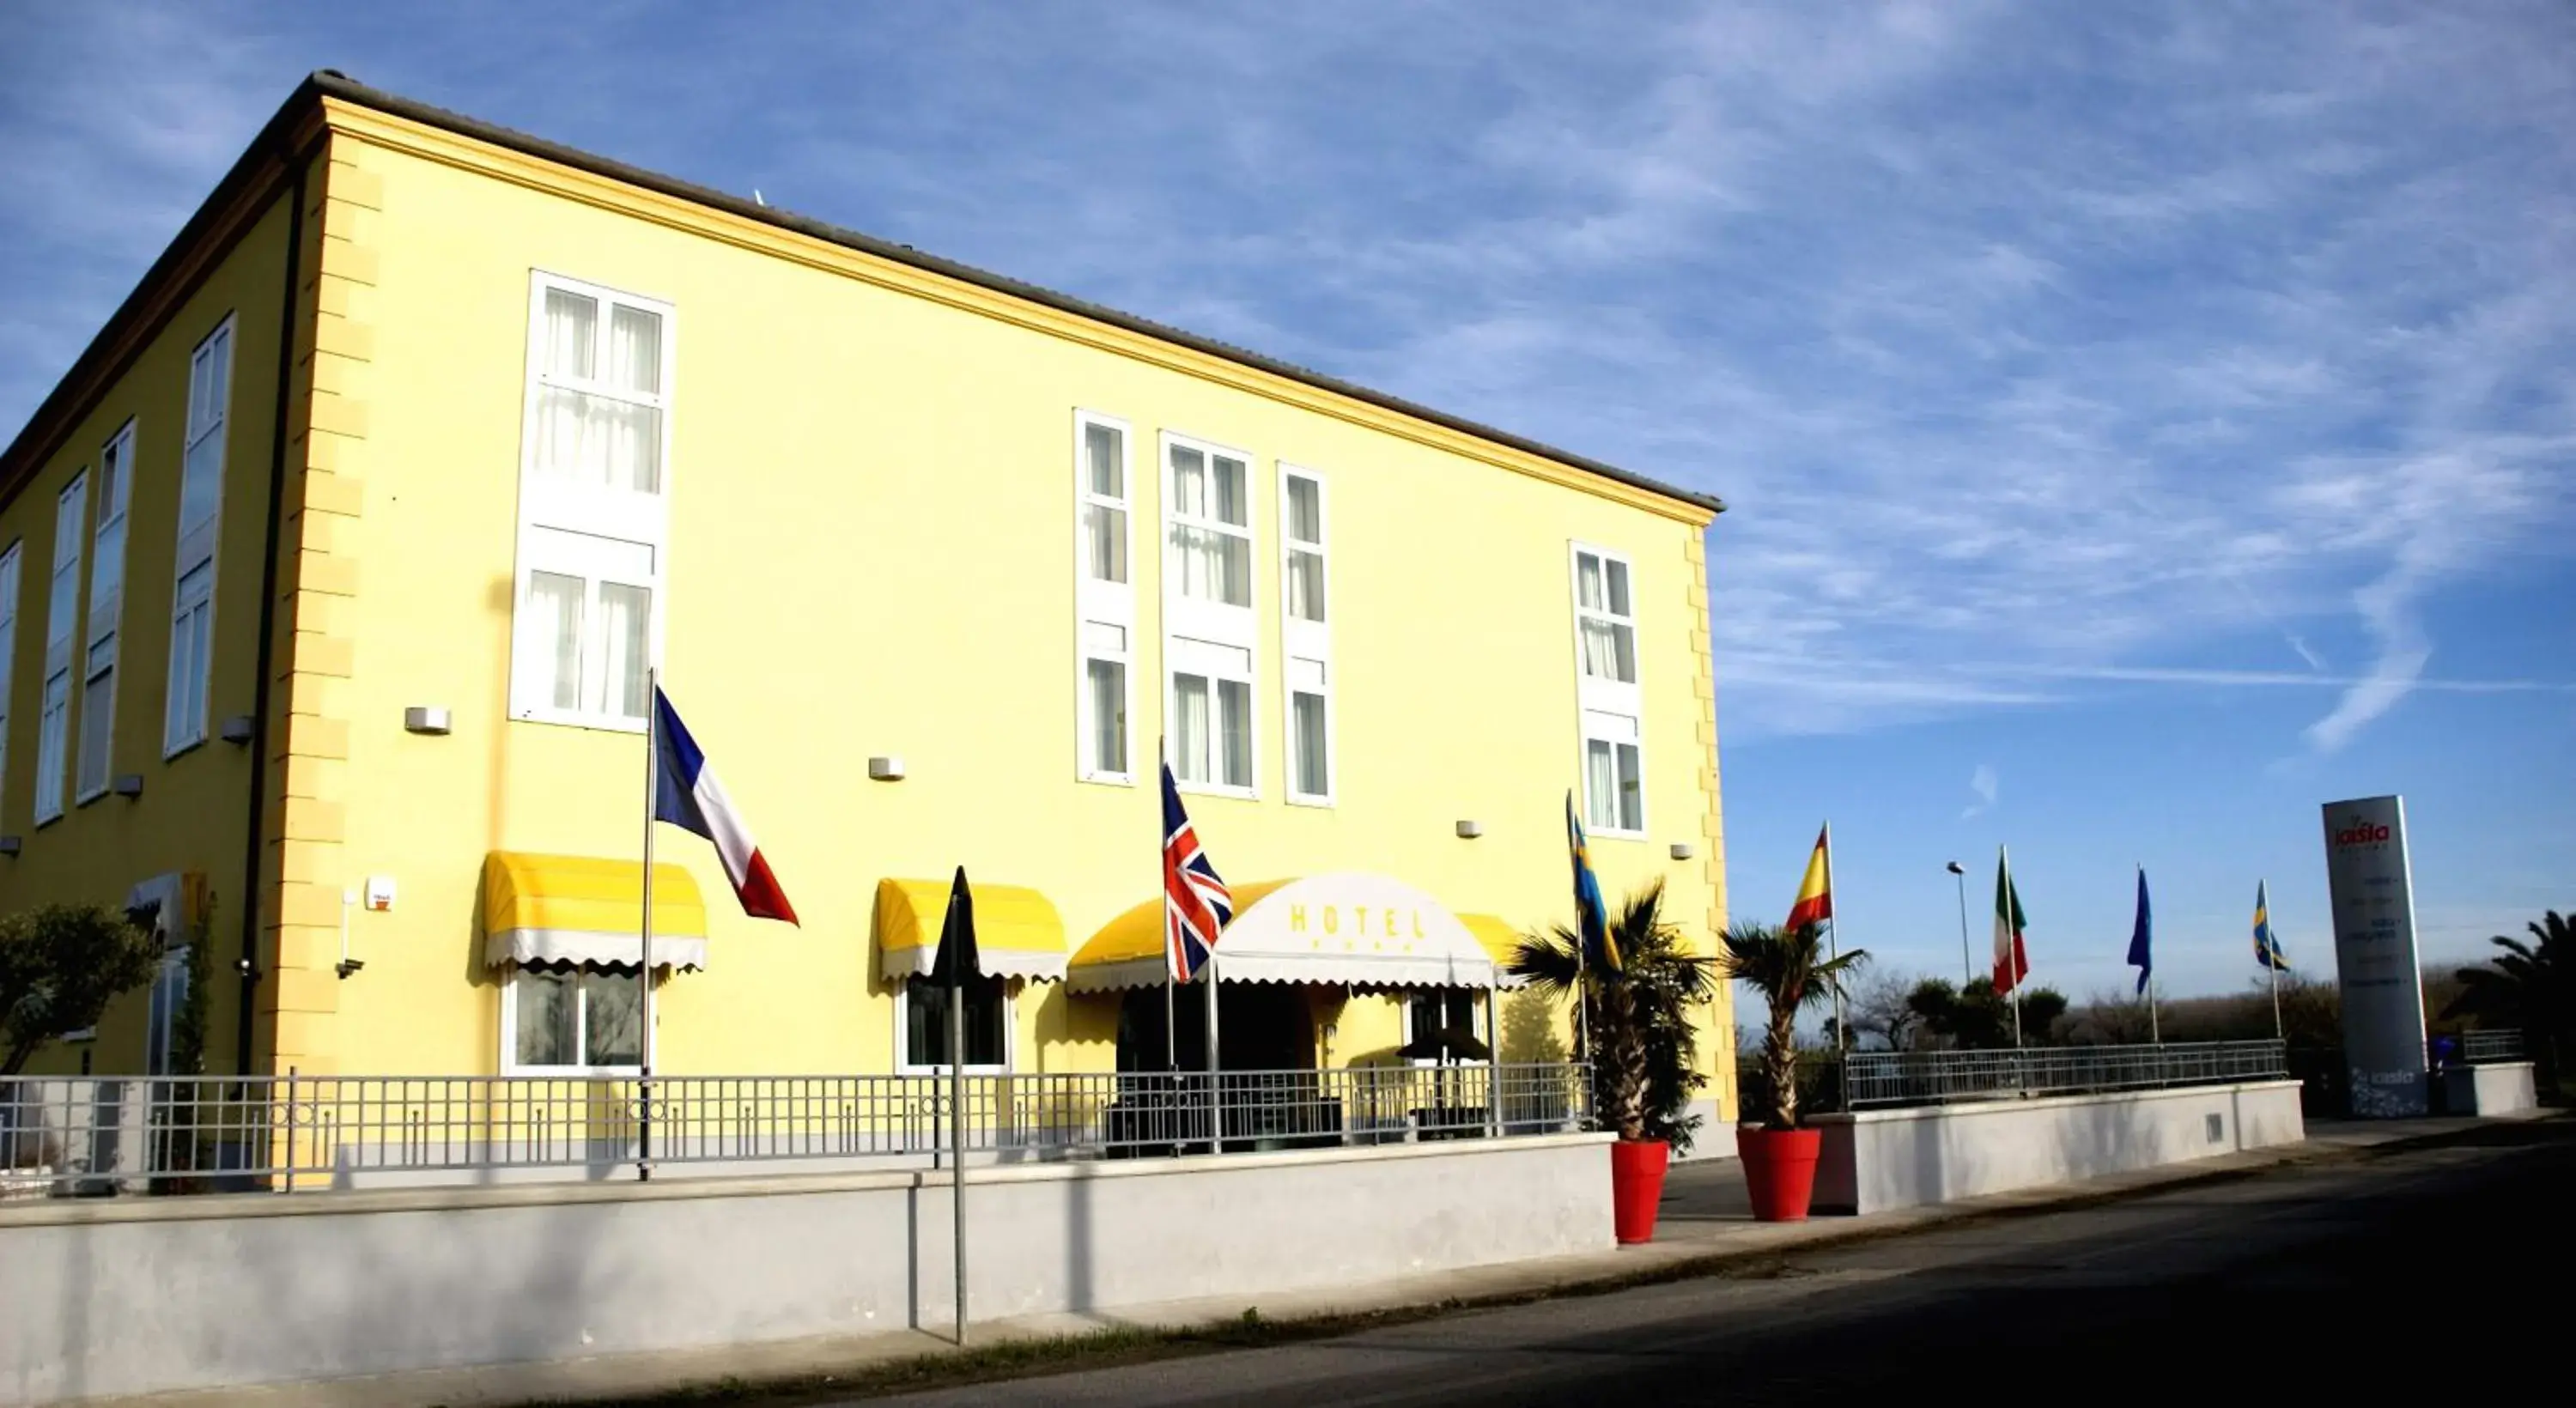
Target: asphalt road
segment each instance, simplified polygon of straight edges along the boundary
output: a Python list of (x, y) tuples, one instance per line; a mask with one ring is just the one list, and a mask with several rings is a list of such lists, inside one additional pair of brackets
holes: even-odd
[(1766, 1404), (1963, 1400), (2199, 1403), (2306, 1402), (2320, 1389), (2415, 1397), (2408, 1384), (2496, 1385), (2563, 1358), (2564, 1338), (2538, 1349), (2533, 1331), (2568, 1332), (2568, 1250), (2576, 1245), (2576, 1122), (2485, 1129), (2470, 1142), (2277, 1171), (2121, 1203), (2004, 1219), (1800, 1256), (1745, 1274), (1457, 1315), (1342, 1338), (877, 1400), (916, 1405), (1459, 1405), (1691, 1402)]

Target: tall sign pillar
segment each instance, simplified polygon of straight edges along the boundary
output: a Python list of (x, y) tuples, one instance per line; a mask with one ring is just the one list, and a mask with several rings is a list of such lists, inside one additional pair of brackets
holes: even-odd
[(2351, 1114), (2367, 1118), (2400, 1118), (2428, 1114), (2429, 1094), (2425, 1054), (2425, 1025), (2402, 797), (2386, 796), (2327, 804), (2323, 816)]

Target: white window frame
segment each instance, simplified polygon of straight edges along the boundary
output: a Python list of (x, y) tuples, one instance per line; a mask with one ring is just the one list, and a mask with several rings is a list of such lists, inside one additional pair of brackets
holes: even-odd
[[(1138, 772), (1135, 708), (1135, 577), (1138, 564), (1133, 550), (1137, 489), (1134, 473), (1134, 431), (1124, 419), (1076, 408), (1073, 431), (1075, 508), (1074, 512), (1076, 601), (1077, 778), (1085, 782), (1134, 786)], [(1122, 747), (1125, 768), (1104, 767), (1094, 746), (1098, 733), (1088, 669), (1095, 659), (1121, 666)], [(1084, 523), (1086, 511), (1094, 506), (1122, 512), (1125, 533), (1120, 548), (1128, 580), (1113, 583), (1092, 577), (1089, 568), (1090, 537)], [(1118, 435), (1123, 499), (1095, 494), (1090, 487), (1088, 438), (1095, 427)], [(1113, 651), (1104, 637), (1113, 630), (1122, 644)]]
[[(1218, 642), (1201, 642), (1167, 634), (1164, 645), (1165, 717), (1176, 725), (1181, 716), (1177, 687), (1183, 677), (1205, 680), (1208, 690), (1208, 773), (1215, 774), (1224, 735), (1219, 713), (1220, 685), (1231, 683), (1243, 685), (1249, 783), (1242, 785), (1186, 776), (1177, 750), (1172, 755), (1175, 788), (1184, 792), (1258, 801), (1262, 762), (1258, 716), (1257, 654), (1251, 649)], [(1167, 738), (1167, 747), (1178, 750), (1182, 740), (1175, 736)], [(1239, 662), (1225, 661), (1220, 655), (1237, 655)]]
[[(1216, 726), (1217, 681), (1224, 680), (1244, 684), (1247, 715), (1244, 725), (1250, 757), (1249, 784), (1241, 786), (1187, 778), (1174, 766), (1175, 785), (1181, 792), (1253, 800), (1260, 799), (1263, 758), (1258, 702), (1260, 579), (1257, 563), (1259, 493), (1256, 478), (1259, 462), (1249, 451), (1166, 430), (1159, 435), (1157, 462), (1162, 584), (1162, 704), (1167, 725), (1178, 721), (1177, 684), (1182, 674), (1209, 680), (1211, 761), (1222, 732)], [(1172, 529), (1184, 525), (1242, 537), (1246, 541), (1247, 604), (1241, 607), (1184, 595), (1175, 587), (1180, 577)], [(1244, 466), (1245, 525), (1238, 526), (1176, 513), (1172, 481), (1173, 452), (1182, 449), (1238, 461)], [(1190, 642), (1241, 653), (1241, 668), (1227, 667), (1203, 658), (1193, 662)]]
[[(527, 971), (515, 963), (510, 965), (500, 986), (500, 1069), (503, 1076), (603, 1077), (640, 1076), (640, 1065), (538, 1065), (521, 1063), (517, 1057), (517, 985)], [(658, 1064), (658, 1034), (655, 1023), (647, 1020), (644, 1038), (646, 1062)], [(586, 993), (582, 994), (576, 1013), (576, 1029), (583, 1032), (586, 1046)], [(658, 1004), (647, 1009), (658, 1014)]]
[[(1637, 612), (1640, 596), (1634, 563), (1628, 554), (1579, 540), (1569, 543), (1568, 582), (1574, 671), (1578, 687), (1578, 741), (1577, 774), (1584, 799), (1586, 835), (1639, 840), (1647, 836), (1651, 816), (1648, 806), (1642, 700), (1643, 637)], [(1615, 781), (1616, 748), (1623, 743), (1635, 747), (1638, 760), (1638, 814), (1636, 827), (1621, 826), (1616, 819), (1592, 815), (1589, 767), (1590, 746), (1597, 739), (1612, 743)], [(1589, 617), (1627, 627), (1637, 680), (1623, 681), (1590, 675), (1584, 668), (1583, 623)], [(1627, 576), (1630, 612), (1626, 615), (1582, 605), (1581, 564), (1586, 555), (1602, 563), (1606, 602), (1608, 564), (1616, 562)], [(1623, 737), (1595, 722), (1594, 715), (1606, 715), (1627, 724), (1631, 736)]]
[[(100, 482), (88, 563), (90, 576), (79, 685), (83, 703), (74, 753), (75, 805), (84, 805), (106, 794), (115, 775), (114, 730), (121, 679), (121, 613), (124, 579), (131, 553), (129, 511), (134, 468), (136, 422), (130, 419), (102, 446), (98, 469)], [(82, 774), (91, 756), (93, 730), (100, 730), (101, 768), (95, 779)], [(103, 675), (106, 680), (105, 708), (95, 711), (88, 707), (91, 688)], [(109, 572), (102, 572), (111, 529), (116, 536), (116, 560)]]
[[(1579, 794), (1585, 798), (1585, 827), (1587, 836), (1642, 840), (1647, 834), (1648, 816), (1644, 761), (1646, 754), (1641, 723), (1632, 717), (1585, 709), (1582, 716), (1578, 760)], [(1589, 765), (1590, 750), (1595, 742), (1605, 743), (1611, 747), (1614, 807), (1617, 783), (1617, 750), (1623, 746), (1633, 748), (1637, 754), (1638, 815), (1635, 827), (1624, 826), (1618, 818), (1604, 818), (1593, 813)]]
[[(561, 708), (540, 695), (539, 648), (523, 632), (532, 576), (539, 571), (582, 576), (585, 584), (584, 662), (601, 650), (588, 616), (603, 580), (647, 589), (651, 597), (646, 639), (646, 669), (660, 665), (667, 618), (669, 499), (674, 469), (671, 452), (676, 401), (676, 310), (670, 302), (539, 270), (531, 270), (526, 334), (518, 525), (513, 582), (509, 716), (512, 720), (638, 734), (644, 733), (649, 715), (629, 717), (603, 709)], [(591, 485), (569, 485), (538, 475), (542, 391), (553, 384), (659, 411), (658, 488), (649, 493)], [(595, 300), (601, 307), (596, 325), (603, 340), (613, 324), (613, 308), (622, 305), (661, 319), (659, 394), (648, 396), (591, 382), (549, 380), (544, 371), (545, 302), (548, 291), (558, 291)], [(585, 566), (551, 555), (545, 530), (643, 547), (651, 553), (649, 581), (595, 575), (597, 559)]]
[[(1283, 795), (1291, 805), (1329, 807), (1336, 804), (1338, 764), (1337, 709), (1333, 688), (1337, 671), (1332, 648), (1332, 624), (1337, 614), (1332, 580), (1330, 489), (1322, 473), (1283, 461), (1277, 463), (1280, 589), (1278, 594), (1284, 667), (1281, 672)], [(1324, 790), (1310, 793), (1301, 788), (1302, 736), (1298, 729), (1296, 701), (1300, 694), (1319, 696), (1324, 713)], [(1308, 552), (1318, 559), (1325, 613), (1323, 621), (1311, 621), (1292, 613), (1289, 586), (1294, 555)], [(1317, 541), (1292, 542), (1291, 485), (1299, 479), (1313, 484), (1317, 495)]]
[[(949, 1075), (952, 1069), (949, 1063), (922, 1064), (911, 1061), (908, 1040), (911, 978), (894, 982), (893, 1062), (898, 1075)], [(1005, 976), (993, 979), (999, 983), (1002, 997), (1003, 1061), (999, 1064), (969, 1064), (964, 1067), (965, 1074), (1010, 1074), (1017, 1068), (1017, 983), (1025, 981)]]
[[(88, 530), (89, 471), (85, 468), (76, 472), (56, 498), (52, 567), (48, 585), (45, 668), (40, 699), (39, 734), (34, 819), (39, 827), (63, 816), (76, 744), (72, 726), (75, 648), (84, 637), (81, 595)], [(56, 616), (63, 616), (62, 634), (56, 635)], [(69, 610), (61, 610), (68, 585)]]
[(0, 794), (4, 794), (9, 751), (12, 690), (14, 686), (14, 664), (22, 579), (23, 539), (0, 551)]
[[(191, 353), (188, 409), (182, 437), (178, 519), (175, 531), (171, 652), (165, 696), (164, 760), (202, 744), (206, 739), (213, 670), (216, 594), (225, 481), (229, 466), (230, 399), (239, 379), (234, 375), (235, 319), (229, 312)], [(207, 521), (192, 527), (185, 515), (189, 457), (211, 437), (213, 445), (211, 467), (213, 498)], [(204, 657), (188, 662), (182, 653), (191, 637), (186, 624), (202, 610)], [(202, 380), (213, 365), (221, 368), (221, 395), (210, 399), (201, 395)], [(196, 704), (192, 718), (184, 711), (187, 700)], [(182, 677), (183, 668), (193, 669), (193, 682)], [(192, 587), (191, 580), (201, 568), (204, 574)]]

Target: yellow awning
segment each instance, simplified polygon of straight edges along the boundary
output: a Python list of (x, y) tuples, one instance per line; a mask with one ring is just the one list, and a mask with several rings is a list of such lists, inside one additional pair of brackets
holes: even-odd
[[(1484, 914), (1461, 914), (1457, 917), (1477, 942), (1491, 957), (1499, 972), (1506, 970), (1515, 957), (1524, 937), (1520, 931), (1497, 916)], [(1498, 981), (1501, 986), (1516, 986), (1519, 980), (1505, 975)]]
[[(1218, 981), (1342, 983), (1383, 987), (1493, 987), (1499, 980), (1497, 960), (1462, 921), (1426, 893), (1387, 876), (1344, 872), (1234, 886), (1234, 918), (1219, 941), (1211, 964)], [(1157, 985), (1165, 981), (1161, 903), (1158, 898), (1138, 905), (1110, 920), (1085, 943), (1069, 965), (1068, 985), (1075, 991), (1102, 991)]]
[[(497, 851), (486, 857), (482, 901), (487, 965), (562, 963), (607, 968), (637, 969), (641, 964), (642, 863), (635, 861)], [(700, 892), (689, 873), (677, 865), (654, 866), (653, 957), (656, 968), (702, 969), (706, 959), (706, 914)]]
[(1514, 956), (1521, 941), (1520, 932), (1497, 916), (1481, 914), (1459, 914), (1458, 919), (1497, 964), (1507, 964)]
[[(1069, 945), (1061, 918), (1053, 903), (1034, 888), (970, 882), (980, 967), (985, 975), (1060, 982), (1065, 976)], [(932, 972), (953, 881), (881, 878), (875, 906), (875, 925), (883, 975), (895, 981)]]

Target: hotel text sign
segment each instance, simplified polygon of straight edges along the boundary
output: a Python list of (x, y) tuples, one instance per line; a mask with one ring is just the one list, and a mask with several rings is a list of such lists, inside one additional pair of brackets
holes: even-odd
[(2402, 800), (2391, 796), (2327, 804), (2323, 810), (2331, 905), (2352, 1113), (2359, 1116), (2400, 1117), (2426, 1114), (2429, 1100), (2424, 1049), (2424, 1018)]

